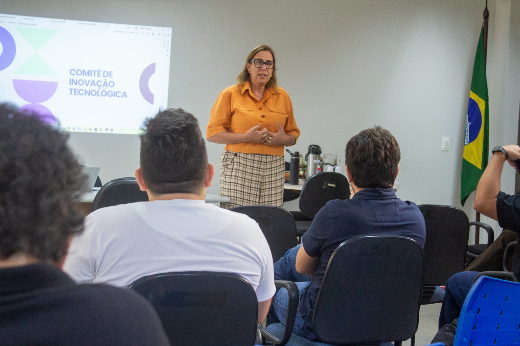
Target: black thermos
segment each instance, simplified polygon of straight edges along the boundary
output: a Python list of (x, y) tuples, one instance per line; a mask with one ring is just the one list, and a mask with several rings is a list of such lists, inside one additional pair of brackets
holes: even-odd
[(293, 185), (298, 185), (299, 183), (299, 173), (300, 157), (299, 152), (293, 152), (295, 153), (291, 153), (290, 170), (290, 172), (289, 183)]

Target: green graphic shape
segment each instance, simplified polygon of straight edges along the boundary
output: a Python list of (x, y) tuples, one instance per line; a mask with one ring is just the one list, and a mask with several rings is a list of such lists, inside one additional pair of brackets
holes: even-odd
[(43, 29), (23, 27), (17, 27), (18, 32), (22, 35), (33, 48), (37, 51), (47, 43), (59, 30)]
[(15, 72), (15, 74), (25, 74), (47, 76), (56, 76), (56, 74), (38, 53), (38, 50), (44, 46), (59, 30), (44, 29), (21, 27), (15, 27), (18, 31), (26, 40), (36, 52), (19, 68)]
[(56, 76), (56, 74), (37, 52), (21, 66), (15, 71), (15, 74), (26, 74), (33, 75), (52, 76)]

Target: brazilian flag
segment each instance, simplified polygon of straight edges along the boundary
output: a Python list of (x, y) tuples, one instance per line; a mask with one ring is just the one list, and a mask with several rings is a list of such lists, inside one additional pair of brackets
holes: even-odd
[(461, 178), (461, 203), (463, 205), (470, 194), (475, 191), (480, 178), (484, 171), (488, 163), (489, 147), (489, 105), (486, 72), (486, 63), (484, 53), (483, 41), (484, 37), (484, 29), (482, 28), (477, 48), (473, 71), (468, 107), (464, 141), (464, 147)]

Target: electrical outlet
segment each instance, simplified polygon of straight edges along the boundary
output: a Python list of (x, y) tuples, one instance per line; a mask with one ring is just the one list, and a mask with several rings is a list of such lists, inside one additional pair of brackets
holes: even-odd
[(450, 151), (450, 137), (442, 137), (441, 150), (444, 151)]

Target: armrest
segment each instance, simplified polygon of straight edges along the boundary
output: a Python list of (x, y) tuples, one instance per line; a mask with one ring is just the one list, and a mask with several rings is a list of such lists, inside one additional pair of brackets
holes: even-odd
[(517, 241), (515, 241), (508, 244), (505, 249), (503, 259), (503, 270), (507, 272), (511, 272), (513, 268), (509, 268), (509, 264), (510, 260), (514, 253), (514, 250), (517, 244)]
[(484, 271), (486, 272), (482, 272), (474, 279), (473, 283), (475, 283), (479, 277), (483, 276), (487, 276), (500, 279), (516, 282), (518, 282), (517, 278), (516, 277), (512, 272), (494, 271)]
[(473, 221), (469, 223), (470, 227), (472, 226), (476, 226), (476, 231), (480, 230), (479, 229), (479, 228), (483, 228), (488, 234), (488, 238), (487, 245), (490, 246), (494, 241), (495, 240), (494, 233), (493, 229), (487, 224), (481, 222)]
[(291, 281), (281, 280), (275, 280), (275, 286), (279, 288), (285, 288), (288, 292), (289, 299), (287, 315), (284, 332), (282, 339), (280, 339), (275, 336), (267, 331), (262, 325), (258, 325), (258, 329), (263, 337), (267, 339), (272, 342), (273, 346), (283, 346), (288, 343), (292, 333), (295, 317), (297, 310), (299, 302), (299, 292), (298, 288), (295, 283)]

